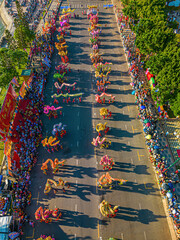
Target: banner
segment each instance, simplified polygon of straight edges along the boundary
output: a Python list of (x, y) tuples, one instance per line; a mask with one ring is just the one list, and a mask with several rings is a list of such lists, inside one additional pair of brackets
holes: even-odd
[[(16, 100), (17, 96), (14, 90), (14, 89), (10, 83), (9, 86), (9, 87), (6, 95), (3, 104), (0, 114), (0, 133), (3, 137), (4, 136), (8, 133), (10, 125), (16, 105)], [(4, 132), (5, 134), (1, 133)]]
[(11, 81), (11, 83), (15, 85), (16, 87), (20, 87), (18, 81), (16, 77), (14, 77)]
[(30, 85), (33, 79), (34, 75), (34, 72), (30, 77), (27, 82), (28, 87), (30, 87)]
[(11, 140), (7, 138), (5, 142), (4, 149), (4, 154), (8, 157), (10, 157), (11, 152), (11, 148), (12, 142)]
[(19, 94), (23, 99), (26, 93), (26, 86), (27, 88), (25, 81), (24, 81), (20, 89)]

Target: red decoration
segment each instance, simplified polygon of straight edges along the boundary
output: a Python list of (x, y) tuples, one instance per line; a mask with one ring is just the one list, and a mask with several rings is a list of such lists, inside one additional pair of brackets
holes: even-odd
[(9, 86), (9, 87), (6, 95), (3, 104), (0, 114), (0, 133), (3, 137), (8, 133), (10, 125), (16, 105), (16, 100), (17, 96), (14, 90), (14, 89), (10, 83)]

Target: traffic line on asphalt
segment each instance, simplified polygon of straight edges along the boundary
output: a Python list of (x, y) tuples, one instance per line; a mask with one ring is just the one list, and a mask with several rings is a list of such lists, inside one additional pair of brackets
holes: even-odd
[(76, 179), (76, 188), (77, 186), (78, 181)]
[(77, 204), (75, 204), (75, 212), (77, 212)]
[(26, 237), (27, 239), (32, 238), (34, 238), (35, 228), (33, 228), (33, 232), (32, 236)]
[(32, 200), (37, 200), (37, 204), (38, 204), (39, 198), (39, 191), (38, 194), (37, 198), (32, 198)]
[(78, 111), (78, 115), (79, 117), (79, 113)]
[(133, 159), (131, 157), (131, 162), (133, 165)]
[(133, 135), (135, 131), (135, 130), (139, 130), (138, 129), (134, 129), (133, 125), (132, 127)]
[(76, 165), (78, 166), (78, 158), (76, 161)]
[(74, 236), (75, 240), (76, 240), (76, 233)]
[(41, 163), (36, 164), (38, 165), (42, 165), (44, 161), (44, 159), (42, 159)]
[(128, 113), (130, 110), (129, 109), (129, 105), (128, 108)]
[(136, 178), (135, 180), (134, 180), (136, 184), (137, 182)]
[(127, 125), (125, 125), (125, 129), (127, 130)]
[(99, 219), (98, 221), (98, 240), (100, 238), (100, 234), (99, 227)]
[(141, 209), (141, 204), (139, 202), (139, 208), (141, 211), (142, 207)]
[(77, 141), (77, 147), (79, 147), (79, 141)]
[(96, 181), (96, 195), (98, 192), (98, 188), (97, 183), (98, 185), (97, 178)]
[(141, 157), (144, 157), (144, 155), (140, 155), (138, 150), (137, 153), (139, 161), (141, 161)]
[(145, 189), (152, 189), (152, 187), (147, 187), (147, 184), (144, 183)]
[(39, 202), (39, 191), (38, 193), (37, 202), (37, 206)]
[(125, 239), (124, 238), (123, 233), (121, 233), (121, 240)]
[(78, 124), (77, 129), (79, 132), (79, 126)]
[(146, 232), (144, 230), (144, 236), (145, 240), (147, 240)]
[(128, 140), (128, 145), (130, 145), (130, 142)]
[(123, 116), (124, 114), (124, 109), (123, 111)]

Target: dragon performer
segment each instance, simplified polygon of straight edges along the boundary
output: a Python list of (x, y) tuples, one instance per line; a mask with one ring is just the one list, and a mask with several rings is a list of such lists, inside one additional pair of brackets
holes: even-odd
[(101, 108), (100, 111), (100, 116), (104, 117), (103, 118), (103, 119), (111, 117), (112, 115), (111, 111), (110, 111), (106, 108)]
[(100, 165), (104, 166), (103, 167), (103, 171), (104, 170), (106, 169), (111, 170), (114, 164), (114, 162), (111, 157), (110, 159), (108, 155), (104, 155), (101, 159), (100, 161)]
[(53, 215), (51, 216), (57, 219), (55, 219), (57, 222), (62, 215), (61, 211), (59, 214), (59, 210), (60, 209), (56, 208), (53, 210), (47, 209), (43, 209), (41, 205), (36, 211), (35, 214), (35, 219), (40, 221), (41, 222), (49, 223), (52, 222), (52, 218), (50, 218), (50, 215)]
[(54, 161), (54, 163), (52, 159), (48, 159), (42, 164), (41, 169), (42, 171), (43, 169), (43, 173), (47, 175), (48, 165), (49, 162), (53, 171), (53, 175), (54, 174), (59, 170), (59, 165), (65, 166), (64, 165), (64, 164), (66, 160), (59, 161), (56, 157)]
[(99, 204), (99, 208), (101, 213), (104, 217), (115, 217), (117, 212), (118, 212), (118, 206), (114, 206), (112, 209), (112, 206), (105, 200), (104, 200)]
[(95, 139), (94, 137), (92, 142), (91, 142), (93, 146), (97, 147), (100, 146), (100, 148), (107, 148), (111, 145), (111, 141), (106, 139), (107, 138), (102, 138), (102, 141), (98, 135)]
[(102, 135), (106, 135), (108, 133), (109, 129), (109, 127), (106, 127), (107, 123), (106, 121), (103, 125), (103, 123), (98, 123), (96, 126), (96, 131), (97, 131), (99, 136), (101, 137)]
[(116, 178), (112, 178), (108, 172), (105, 174), (104, 174), (99, 178), (98, 183), (99, 183), (98, 187), (102, 188), (105, 187), (111, 189), (112, 187), (113, 182), (120, 182), (117, 184), (121, 185), (127, 182), (127, 180)]
[(56, 239), (50, 236), (42, 235), (41, 234), (40, 238), (36, 239), (39, 240), (54, 240)]
[[(45, 185), (44, 193), (47, 195), (52, 189), (53, 184), (56, 188), (57, 187), (61, 186), (63, 189), (64, 190), (65, 185), (69, 185), (67, 183), (67, 181), (63, 181), (62, 178), (58, 178), (58, 183), (55, 181), (51, 179), (47, 179), (47, 181)], [(56, 190), (54, 190), (54, 193), (56, 193)]]

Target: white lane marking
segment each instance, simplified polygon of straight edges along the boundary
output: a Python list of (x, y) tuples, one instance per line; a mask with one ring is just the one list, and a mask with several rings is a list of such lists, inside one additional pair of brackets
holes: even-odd
[(75, 204), (75, 212), (77, 212), (77, 204)]
[(123, 110), (123, 114), (124, 116), (124, 112)]
[(142, 207), (141, 209), (141, 204), (139, 202), (139, 208), (141, 211)]
[(97, 166), (98, 165), (98, 161), (96, 161)]
[(78, 181), (76, 179), (76, 188), (77, 186)]
[(147, 240), (146, 232), (144, 230), (144, 236), (145, 240)]
[(123, 240), (124, 238), (123, 233), (121, 233), (121, 239)]
[(127, 129), (127, 125), (125, 125), (126, 131)]
[(96, 115), (96, 113), (93, 114)]
[(76, 240), (76, 235), (75, 233), (74, 239)]
[(79, 113), (78, 111), (78, 115), (79, 117)]
[(78, 124), (77, 129), (79, 132), (79, 126)]
[(78, 158), (76, 161), (76, 165), (78, 165)]
[(131, 162), (133, 165), (133, 159), (131, 157)]
[(135, 180), (134, 180), (136, 184), (137, 182), (136, 178)]
[(121, 88), (118, 89), (121, 90)]
[(128, 145), (130, 145), (130, 142), (128, 140)]
[(79, 147), (79, 141), (77, 141), (77, 147)]

